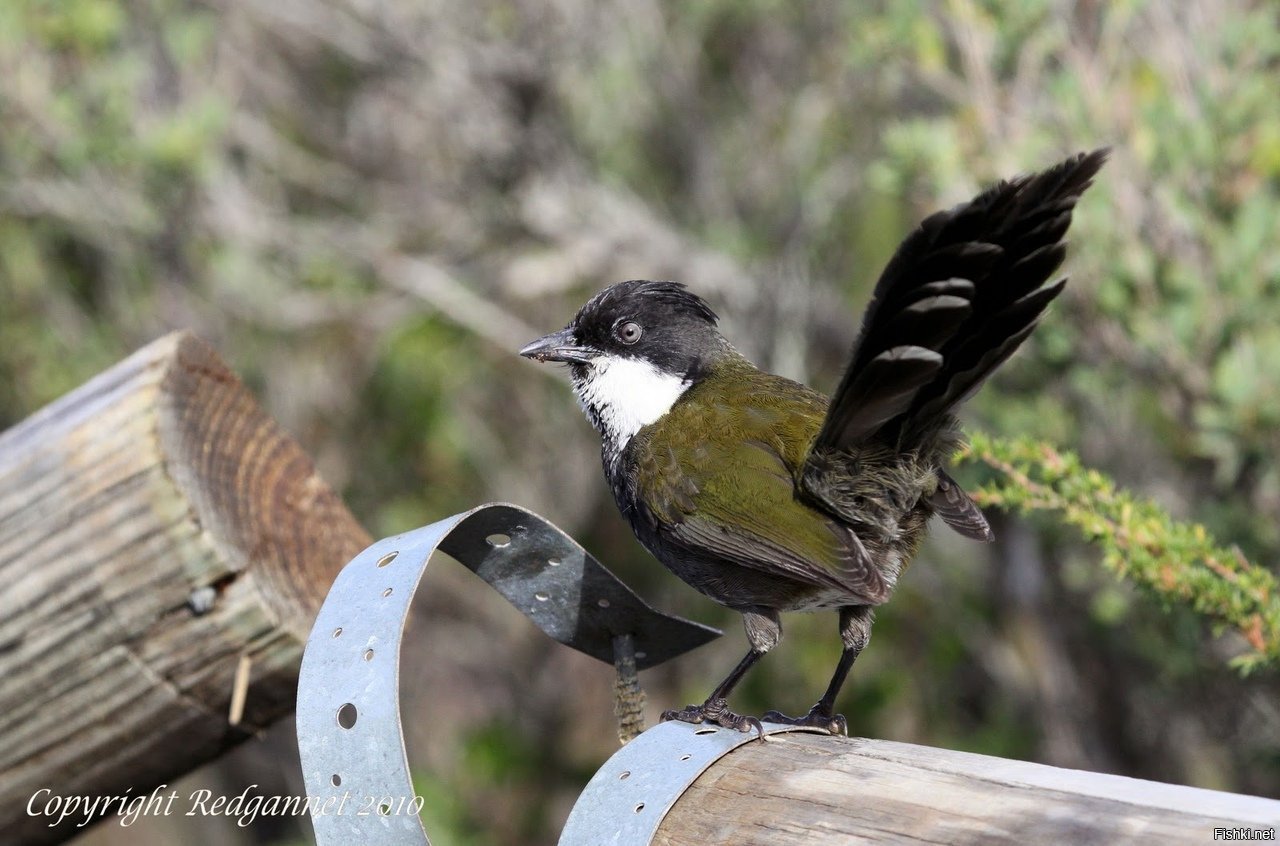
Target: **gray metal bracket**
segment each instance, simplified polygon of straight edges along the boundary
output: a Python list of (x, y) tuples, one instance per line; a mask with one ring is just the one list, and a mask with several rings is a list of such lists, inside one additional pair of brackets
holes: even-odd
[(651, 728), (616, 752), (594, 775), (573, 807), (559, 841), (560, 846), (643, 846), (651, 842), (662, 821), (678, 799), (698, 777), (723, 756), (749, 742), (767, 742), (770, 735), (796, 731), (826, 733), (815, 729), (764, 722), (764, 740), (754, 732), (743, 732), (711, 726), (669, 721)]
[(401, 641), (414, 593), (435, 550), (443, 551), (476, 573), (555, 640), (612, 664), (614, 638), (629, 634), (637, 668), (649, 668), (719, 636), (718, 630), (658, 612), (650, 607), (561, 530), (534, 513), (512, 505), (497, 503), (478, 507), (417, 530), (377, 541), (352, 559), (337, 576), (314, 624), (300, 668), (296, 715), (298, 740), (310, 812), (318, 846), (346, 846), (357, 843), (385, 846), (421, 846), (428, 843), (408, 768), (399, 709), (399, 666)]

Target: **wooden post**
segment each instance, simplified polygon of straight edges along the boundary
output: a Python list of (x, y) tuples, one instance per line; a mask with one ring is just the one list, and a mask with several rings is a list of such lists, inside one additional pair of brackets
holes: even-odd
[(163, 337), (0, 436), (0, 828), (7, 842), (57, 842), (79, 830), (26, 814), (30, 797), (44, 787), (55, 796), (136, 796), (201, 764), (292, 711), (300, 656), (313, 619), (337, 570), (370, 540), (299, 447), (260, 408), (207, 344), (186, 333)]
[(683, 793), (662, 822), (653, 842), (659, 846), (797, 846), (819, 843), (829, 846), (868, 843), (918, 844), (1115, 844), (1124, 843), (1201, 844), (1215, 841), (1214, 828), (1248, 828), (1272, 831), (1271, 840), (1280, 822), (1279, 801), (878, 740), (838, 738), (792, 733), (744, 744), (718, 760)]

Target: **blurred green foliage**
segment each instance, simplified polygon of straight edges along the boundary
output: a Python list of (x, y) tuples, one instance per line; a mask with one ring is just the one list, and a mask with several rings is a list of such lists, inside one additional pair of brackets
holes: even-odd
[[(1233, 658), (1231, 663), (1245, 673), (1280, 661), (1280, 590), (1274, 573), (1244, 559), (1238, 547), (1226, 550), (1217, 544), (1202, 525), (1178, 522), (1154, 503), (1117, 488), (1116, 483), (1098, 470), (1085, 468), (1076, 455), (1027, 438), (1003, 442), (975, 432), (961, 459), (979, 461), (999, 472), (999, 480), (984, 485), (974, 493), (979, 503), (1024, 513), (1049, 512), (1074, 527), (1103, 550), (1103, 563), (1118, 576), (1133, 581), (1167, 602), (1186, 605), (1213, 621), (1220, 629), (1230, 625), (1244, 638), (1249, 650)], [(1116, 618), (1120, 609), (1103, 604), (1096, 613)]]

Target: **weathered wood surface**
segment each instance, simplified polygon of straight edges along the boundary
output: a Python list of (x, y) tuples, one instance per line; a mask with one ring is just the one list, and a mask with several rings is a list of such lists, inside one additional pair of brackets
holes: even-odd
[[(158, 340), (0, 436), (0, 808), (0, 831), (5, 842), (49, 842), (78, 833), (73, 826), (45, 827), (47, 820), (27, 818), (26, 805), (35, 790), (48, 787), (55, 795), (139, 795), (217, 755), (292, 710), (297, 673), (308, 629), (337, 570), (370, 540), (301, 450), (260, 408), (207, 344), (185, 333)], [(233, 709), (235, 679), (248, 663), (248, 688)]]
[(662, 846), (799, 846), (879, 843), (900, 844), (1073, 844), (1201, 844), (1213, 842), (1215, 827), (1280, 829), (1280, 801), (1092, 773), (879, 740), (835, 738), (793, 733), (743, 745), (719, 760), (686, 791), (665, 818), (653, 842)]

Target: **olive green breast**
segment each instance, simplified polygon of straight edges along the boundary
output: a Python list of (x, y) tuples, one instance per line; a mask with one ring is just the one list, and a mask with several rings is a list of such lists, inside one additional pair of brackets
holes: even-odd
[(802, 385), (756, 369), (746, 362), (731, 361), (690, 389), (659, 422), (641, 430), (628, 450), (637, 496), (668, 536), (724, 561), (799, 581), (821, 589), (857, 596), (865, 589), (865, 563), (854, 560), (858, 542), (849, 528), (796, 496), (796, 478), (826, 414), (827, 398)]

